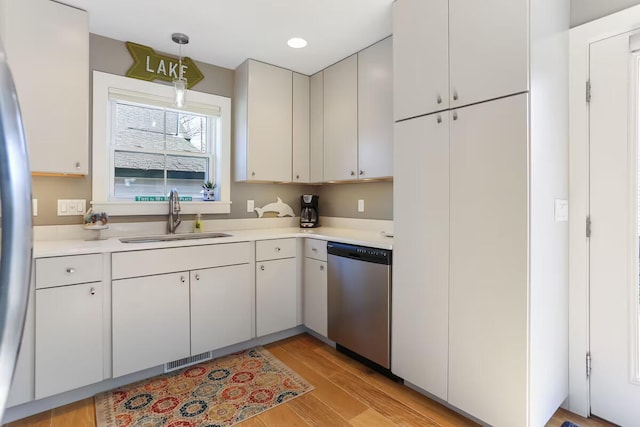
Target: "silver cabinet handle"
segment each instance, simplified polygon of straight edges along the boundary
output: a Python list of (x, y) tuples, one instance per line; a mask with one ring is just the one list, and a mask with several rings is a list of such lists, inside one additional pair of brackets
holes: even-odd
[(198, 281), (200, 280), (200, 275), (198, 274), (195, 275), (195, 280), (199, 280)]
[(323, 272), (325, 268), (322, 264), (320, 267), (321, 272), (322, 270)]
[(437, 95), (437, 104), (441, 104), (442, 102), (442, 97), (439, 95)]
[(458, 119), (458, 115), (456, 111), (454, 111), (452, 115), (453, 116), (453, 120), (457, 120)]
[(76, 162), (75, 165), (76, 169), (77, 169), (79, 170), (81, 165), (80, 162)]
[(263, 265), (261, 265), (260, 268), (261, 271), (264, 271), (265, 270), (265, 266)]
[(364, 171), (362, 170), (360, 170), (359, 173), (361, 176), (364, 175)]
[(453, 100), (456, 101), (458, 100), (458, 95), (457, 91), (454, 90), (453, 93)]
[(275, 250), (276, 252), (280, 252), (281, 250), (281, 248), (280, 247), (276, 247)]
[(442, 119), (441, 115), (438, 115), (437, 118), (437, 123), (440, 124), (442, 123)]
[(71, 267), (67, 267), (66, 269), (66, 273), (71, 274), (75, 273), (75, 268)]
[(95, 295), (96, 293), (95, 287), (94, 289), (93, 286), (90, 290), (90, 295)]
[(313, 247), (312, 246), (312, 250), (311, 248), (312, 252), (317, 252), (317, 248)]
[(296, 175), (296, 179), (299, 179), (300, 178), (299, 175)]
[(252, 172), (251, 175), (254, 176), (256, 175), (255, 172)]
[(350, 175), (353, 176), (355, 176), (355, 172), (353, 171), (351, 171)]
[(180, 276), (180, 280), (183, 284), (184, 282), (185, 284), (186, 280), (185, 276)]

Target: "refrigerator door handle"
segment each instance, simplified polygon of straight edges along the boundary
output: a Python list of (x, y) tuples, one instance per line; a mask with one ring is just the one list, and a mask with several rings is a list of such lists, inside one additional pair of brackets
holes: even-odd
[(29, 294), (32, 258), (33, 242), (31, 196), (31, 179), (26, 142), (15, 88), (2, 45), (0, 41), (0, 194), (1, 212), (0, 281), (0, 420), (2, 420), (14, 372), (22, 336)]

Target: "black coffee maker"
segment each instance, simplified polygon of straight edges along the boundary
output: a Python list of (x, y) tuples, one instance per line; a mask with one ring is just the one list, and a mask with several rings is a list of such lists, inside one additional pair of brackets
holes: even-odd
[(319, 226), (318, 203), (319, 196), (315, 195), (301, 195), (301, 202), (300, 227), (305, 228), (310, 228)]

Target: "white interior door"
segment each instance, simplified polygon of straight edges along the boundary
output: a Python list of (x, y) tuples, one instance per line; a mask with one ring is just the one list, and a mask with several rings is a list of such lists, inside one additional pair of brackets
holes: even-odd
[(590, 76), (592, 87), (592, 97), (590, 105), (590, 145), (589, 150), (590, 166), (589, 213), (592, 223), (592, 232), (589, 244), (590, 256), (590, 350), (592, 362), (590, 382), (592, 414), (623, 426), (637, 426), (640, 419), (640, 390), (638, 344), (638, 202), (637, 122), (639, 96), (638, 91), (638, 54), (630, 51), (630, 33), (595, 42), (590, 47)]

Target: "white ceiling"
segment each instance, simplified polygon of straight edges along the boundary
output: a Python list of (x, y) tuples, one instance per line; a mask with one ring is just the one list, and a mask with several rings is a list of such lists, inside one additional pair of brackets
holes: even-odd
[[(181, 32), (190, 36), (190, 42), (183, 50), (183, 55), (207, 63), (233, 69), (249, 57), (309, 75), (391, 34), (391, 0), (156, 0), (58, 0), (89, 12), (90, 32), (123, 41), (130, 41), (149, 46), (158, 51), (177, 55), (179, 46), (171, 41), (171, 33)], [(308, 47), (301, 49), (290, 49), (285, 42), (292, 37), (302, 37), (308, 41)]]

